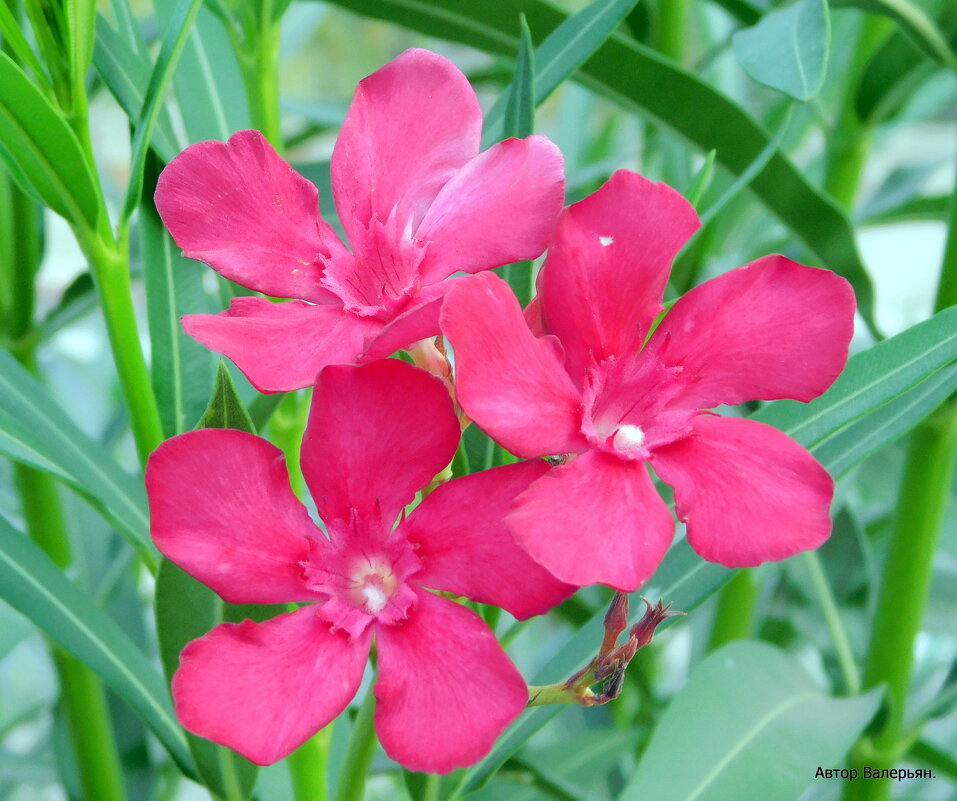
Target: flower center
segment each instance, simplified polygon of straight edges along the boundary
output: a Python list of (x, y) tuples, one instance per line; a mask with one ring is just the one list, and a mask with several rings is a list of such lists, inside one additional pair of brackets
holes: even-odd
[(386, 561), (374, 560), (359, 565), (351, 580), (354, 586), (353, 597), (355, 604), (361, 606), (371, 615), (377, 615), (384, 609), (395, 591), (398, 581), (392, 570), (392, 565)]
[(612, 441), (613, 448), (620, 452), (626, 452), (636, 450), (642, 447), (645, 442), (645, 434), (642, 428), (637, 425), (626, 424), (619, 427), (615, 432)]

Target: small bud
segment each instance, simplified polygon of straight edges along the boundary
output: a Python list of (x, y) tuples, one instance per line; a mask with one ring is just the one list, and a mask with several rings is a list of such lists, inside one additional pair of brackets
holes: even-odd
[(608, 610), (604, 618), (604, 626), (605, 632), (599, 654), (599, 659), (616, 647), (619, 635), (628, 627), (629, 609), (629, 596), (625, 593), (616, 591)]
[(668, 617), (685, 615), (687, 613), (676, 611), (670, 611), (670, 604), (664, 607), (660, 601), (654, 606), (642, 596), (642, 600), (646, 606), (646, 612), (640, 621), (631, 629), (630, 636), (635, 642), (637, 650), (644, 647), (650, 643), (658, 626)]

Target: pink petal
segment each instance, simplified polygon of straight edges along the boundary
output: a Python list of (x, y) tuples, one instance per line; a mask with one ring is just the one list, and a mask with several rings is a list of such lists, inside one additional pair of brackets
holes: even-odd
[(469, 609), (421, 590), (418, 606), (403, 624), (378, 627), (379, 677), (374, 689), (378, 701), (374, 724), (385, 753), (405, 767), (419, 772), (444, 773), (473, 764), (487, 754), (500, 734), (523, 711), (528, 699), (526, 684), (485, 623)]
[(240, 624), (224, 623), (186, 646), (180, 657), (180, 666), (173, 679), (172, 692), (178, 718), (193, 733), (229, 747), (258, 765), (271, 765), (289, 754), (343, 711), (359, 687), (369, 652), (370, 634), (351, 641), (343, 632), (331, 633), (329, 625), (316, 618), (316, 606), (309, 606), (259, 624), (246, 620)]
[(704, 558), (731, 567), (754, 566), (766, 561), (776, 561), (821, 545), (830, 533), (829, 505), (833, 492), (833, 479), (805, 449), (778, 430), (756, 421), (703, 414), (695, 420), (691, 436), (656, 451), (652, 462), (661, 479), (674, 487), (678, 517), (687, 523), (689, 544)]
[(520, 619), (544, 613), (573, 593), (576, 588), (560, 582), (531, 559), (515, 542), (504, 521), (515, 497), (550, 469), (543, 460), (533, 460), (497, 468), (459, 478), (440, 486), (423, 501), (406, 520), (402, 528), (409, 540), (417, 545), (416, 555), (424, 562), (414, 580), (419, 584), (501, 607)]
[(150, 457), (145, 475), (150, 506), (152, 538), (161, 552), (230, 603), (274, 603), (313, 600), (317, 595), (306, 588), (299, 563), (309, 555), (308, 537), (322, 536), (304, 507), (291, 490), (283, 452), (265, 440), (247, 433), (226, 429), (206, 429), (185, 433), (162, 443)]
[(416, 297), (414, 303), (382, 328), (380, 332), (373, 336), (361, 358), (360, 362), (368, 362), (384, 358), (420, 340), (437, 335), (440, 331), (439, 316), (444, 296), (455, 284), (450, 280), (428, 286)]
[(553, 338), (535, 339), (524, 320), (521, 309), (508, 284), (490, 272), (459, 280), (446, 297), (440, 317), (442, 331), (452, 344), (455, 352), (457, 397), (465, 412), (484, 430), (510, 451), (524, 458), (581, 451), (587, 446), (579, 431), (581, 399), (563, 367), (561, 350)]
[(318, 189), (289, 166), (258, 131), (250, 130), (235, 133), (227, 143), (208, 141), (189, 146), (166, 167), (159, 179), (154, 200), (163, 221), (187, 257), (203, 261), (228, 278), (257, 291), (276, 296), (300, 298), (320, 303), (338, 302), (336, 297), (318, 285), (323, 272), (323, 260), (343, 248), (331, 227), (319, 218)]
[(637, 352), (657, 314), (661, 311), (663, 294), (674, 257), (700, 224), (694, 209), (678, 192), (663, 183), (654, 183), (633, 172), (619, 170), (594, 194), (568, 208), (562, 216), (543, 271), (541, 292), (546, 330), (560, 338), (566, 350), (569, 373), (578, 380), (585, 367), (608, 357)]
[(557, 147), (545, 137), (535, 135), (523, 140), (511, 139), (499, 143), (475, 158), (453, 177), (438, 194), (416, 233), (416, 239), (430, 243), (421, 268), (424, 283), (439, 281), (457, 271), (474, 272), (521, 260), (537, 258), (545, 249), (555, 229), (564, 199), (563, 159)]
[(302, 445), (301, 460), (304, 475), (323, 521), (350, 520), (352, 508), (362, 516), (372, 516), (378, 507), (390, 526), (401, 509), (413, 500), (415, 493), (451, 462), (461, 434), (451, 400), (441, 381), (420, 369), (394, 358), (357, 367), (335, 366), (324, 369), (316, 383), (309, 420)]
[(535, 560), (561, 580), (579, 586), (600, 583), (625, 591), (632, 591), (647, 581), (661, 561), (671, 542), (674, 526), (670, 513), (651, 482), (644, 463), (624, 461), (597, 451), (588, 451), (570, 463), (553, 469), (518, 497), (506, 521), (519, 543)]
[(384, 223), (394, 212), (404, 226), (408, 221), (415, 229), (443, 185), (480, 150), (481, 111), (474, 92), (463, 74), (449, 60), (423, 49), (410, 49), (359, 83), (333, 152), (331, 167), (332, 189), (339, 215), (351, 241), (356, 240), (360, 228), (368, 228), (374, 216)]
[(685, 381), (692, 385), (681, 399), (682, 406), (699, 409), (757, 399), (770, 400), (788, 397), (807, 402), (825, 391), (844, 367), (853, 330), (854, 296), (849, 282), (829, 271), (803, 266), (784, 257), (774, 254), (711, 280), (691, 290), (674, 305), (655, 332), (648, 348), (658, 348), (666, 364), (683, 367)]
[(355, 362), (364, 349), (366, 341), (381, 328), (381, 323), (369, 318), (358, 317), (331, 305), (317, 306), (298, 301), (274, 303), (260, 297), (235, 297), (229, 309), (216, 315), (203, 314), (187, 315), (181, 319), (185, 331), (208, 348), (229, 357), (260, 392), (289, 391), (313, 385), (319, 371), (328, 364)]

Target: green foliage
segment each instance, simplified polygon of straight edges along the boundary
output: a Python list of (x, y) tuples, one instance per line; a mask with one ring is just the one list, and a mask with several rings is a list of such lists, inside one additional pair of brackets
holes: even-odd
[(828, 60), (830, 29), (828, 10), (826, 0), (799, 0), (791, 6), (769, 12), (752, 28), (739, 31), (733, 37), (734, 51), (739, 62), (754, 80), (801, 101), (808, 101), (817, 94), (823, 82)]
[[(792, 801), (814, 782), (815, 767), (832, 768), (841, 765), (850, 746), (876, 712), (880, 702), (879, 689), (857, 698), (835, 699), (822, 692), (788, 655), (764, 643), (741, 642), (728, 644), (698, 665), (659, 723), (633, 777), (618, 797), (622, 801), (653, 798), (659, 801), (736, 801), (741, 798), (742, 788), (760, 786), (761, 801)], [(675, 754), (695, 755), (692, 759), (681, 759), (681, 770), (675, 769)]]

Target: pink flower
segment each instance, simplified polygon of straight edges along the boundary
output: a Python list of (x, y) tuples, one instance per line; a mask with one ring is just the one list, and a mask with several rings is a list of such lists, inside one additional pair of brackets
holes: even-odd
[(299, 299), (277, 304), (260, 297), (236, 297), (228, 310), (217, 315), (188, 315), (182, 319), (186, 331), (206, 346), (231, 358), (261, 392), (282, 391), (310, 386), (319, 370), (329, 364), (373, 360), (437, 333), (441, 298), (453, 282), (443, 281), (455, 271), (475, 272), (540, 255), (553, 233), (564, 199), (563, 163), (559, 150), (543, 136), (506, 140), (479, 154), (482, 111), (464, 75), (448, 60), (426, 50), (409, 50), (359, 83), (331, 160), (332, 192), (352, 253), (319, 216), (317, 189), (282, 160), (257, 131), (240, 131), (226, 143), (211, 141), (194, 144), (173, 160), (160, 176), (155, 201), (161, 217), (186, 256), (203, 261), (229, 279), (269, 295)]
[(575, 455), (539, 479), (517, 498), (506, 522), (528, 554), (562, 580), (579, 585), (601, 582), (628, 591), (649, 579), (671, 542), (674, 525), (648, 474), (647, 464), (675, 491), (677, 516), (686, 523), (689, 543), (706, 559), (734, 567), (755, 565), (819, 546), (828, 536), (833, 481), (807, 451), (781, 432), (752, 420), (703, 413), (698, 410), (755, 399), (792, 398), (806, 402), (824, 392), (844, 366), (853, 326), (854, 298), (848, 282), (832, 273), (803, 266), (781, 256), (769, 256), (705, 283), (679, 299), (644, 345), (658, 313), (673, 258), (700, 224), (693, 209), (675, 190), (621, 170), (594, 194), (564, 211), (539, 282), (539, 294), (523, 315), (507, 284), (490, 274), (463, 279), (446, 297), (440, 324), (455, 351), (458, 399), (467, 414), (504, 447), (523, 457), (563, 454)]
[(445, 591), (502, 607), (521, 619), (547, 610), (574, 590), (551, 577), (514, 544), (502, 521), (513, 497), (548, 470), (542, 461), (514, 465), (454, 480), (436, 489), (393, 530), (397, 515), (452, 457), (460, 434), (450, 398), (439, 380), (399, 360), (383, 360), (366, 366), (329, 366), (319, 376), (301, 455), (302, 470), (328, 534), (323, 534), (291, 490), (282, 453), (267, 441), (239, 431), (208, 429), (187, 433), (163, 443), (150, 458), (146, 474), (153, 540), (165, 555), (231, 603), (312, 603), (263, 623), (222, 624), (184, 648), (172, 688), (178, 716), (188, 730), (232, 748), (258, 764), (270, 764), (284, 757), (342, 712), (358, 689), (374, 635), (378, 654), (375, 726), (386, 753), (413, 771), (445, 772), (478, 761), (527, 703), (526, 685), (484, 622), (473, 612), (424, 588)]

